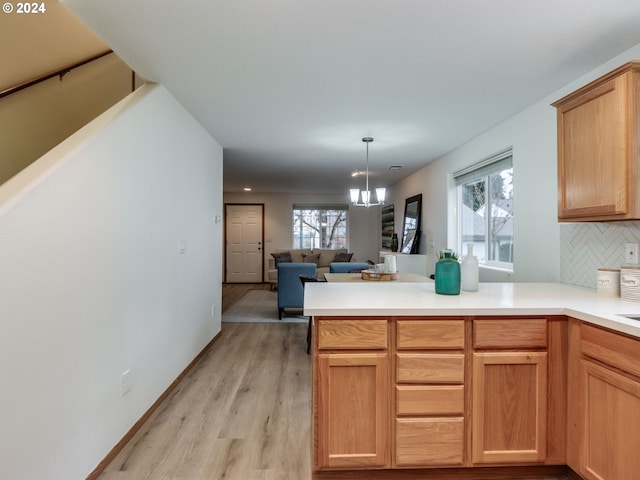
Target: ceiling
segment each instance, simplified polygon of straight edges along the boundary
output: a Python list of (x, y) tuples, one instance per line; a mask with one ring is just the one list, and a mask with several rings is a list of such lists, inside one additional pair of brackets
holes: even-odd
[[(351, 186), (361, 187), (364, 180), (354, 181), (349, 172), (365, 169), (365, 135), (374, 137), (369, 156), (371, 186), (389, 186), (640, 42), (640, 2), (636, 0), (361, 0), (185, 0), (178, 2), (155, 0), (62, 0), (77, 16), (143, 78), (163, 84), (224, 148), (224, 190), (232, 193), (250, 185), (254, 192), (344, 192)], [(402, 165), (400, 170), (388, 171), (390, 165)]]

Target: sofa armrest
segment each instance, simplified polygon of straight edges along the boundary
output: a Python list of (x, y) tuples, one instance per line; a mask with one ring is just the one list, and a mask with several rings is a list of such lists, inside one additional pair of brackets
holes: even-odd
[(300, 279), (300, 275), (317, 275), (317, 269), (315, 264), (309, 263), (288, 262), (279, 264), (278, 269), (278, 290), (277, 301), (279, 314), (279, 318), (282, 318), (282, 314), (285, 308), (303, 308), (304, 304), (304, 290)]

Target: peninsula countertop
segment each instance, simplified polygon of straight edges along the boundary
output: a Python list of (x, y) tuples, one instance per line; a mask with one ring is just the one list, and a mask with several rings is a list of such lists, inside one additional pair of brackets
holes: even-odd
[(595, 290), (558, 283), (480, 283), (477, 292), (462, 292), (458, 295), (436, 295), (434, 282), (414, 283), (392, 281), (388, 282), (324, 283), (308, 283), (305, 289), (304, 314), (314, 316), (428, 316), (543, 315), (565, 315), (640, 338), (640, 320), (625, 318), (633, 315), (640, 316), (640, 303), (598, 295)]

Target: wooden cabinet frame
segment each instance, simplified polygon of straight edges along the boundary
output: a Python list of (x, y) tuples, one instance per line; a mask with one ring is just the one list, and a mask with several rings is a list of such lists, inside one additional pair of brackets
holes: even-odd
[(589, 221), (626, 220), (640, 218), (640, 193), (636, 187), (640, 178), (640, 155), (638, 148), (637, 126), (640, 121), (640, 62), (629, 62), (552, 104), (557, 110), (558, 150), (558, 220), (563, 221)]
[[(520, 472), (544, 472), (540, 476), (566, 473), (566, 401), (568, 330), (566, 316), (531, 316), (513, 317), (322, 317), (314, 319), (313, 479), (346, 478), (369, 480), (386, 478), (430, 478), (431, 473), (446, 472), (454, 478), (476, 479), (479, 472), (491, 472), (497, 478), (517, 478)], [(511, 411), (509, 422), (527, 415), (528, 421), (520, 431), (528, 435), (525, 442), (504, 443), (503, 449), (485, 441), (482, 432), (490, 432), (494, 425), (482, 424), (480, 414), (490, 404)], [(492, 397), (496, 385), (505, 397), (532, 394), (534, 408), (530, 409), (524, 402)], [(505, 369), (505, 375), (496, 377), (494, 367)], [(510, 426), (503, 422), (503, 433)]]
[(465, 465), (466, 451), (465, 387), (465, 318), (443, 318), (415, 319), (398, 317), (393, 321), (392, 336), (393, 368), (395, 388), (394, 402), (395, 420), (393, 425), (392, 464), (394, 468), (459, 467)]

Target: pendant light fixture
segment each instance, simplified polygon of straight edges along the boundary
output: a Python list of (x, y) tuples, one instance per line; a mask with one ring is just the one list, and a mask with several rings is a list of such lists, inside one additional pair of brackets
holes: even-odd
[(358, 189), (350, 189), (350, 195), (351, 201), (354, 206), (363, 206), (367, 208), (372, 207), (370, 206), (384, 205), (386, 194), (386, 188), (376, 188), (376, 200), (374, 203), (369, 188), (369, 144), (375, 140), (371, 137), (365, 137), (361, 140), (366, 143), (366, 177), (365, 188), (362, 192)]

